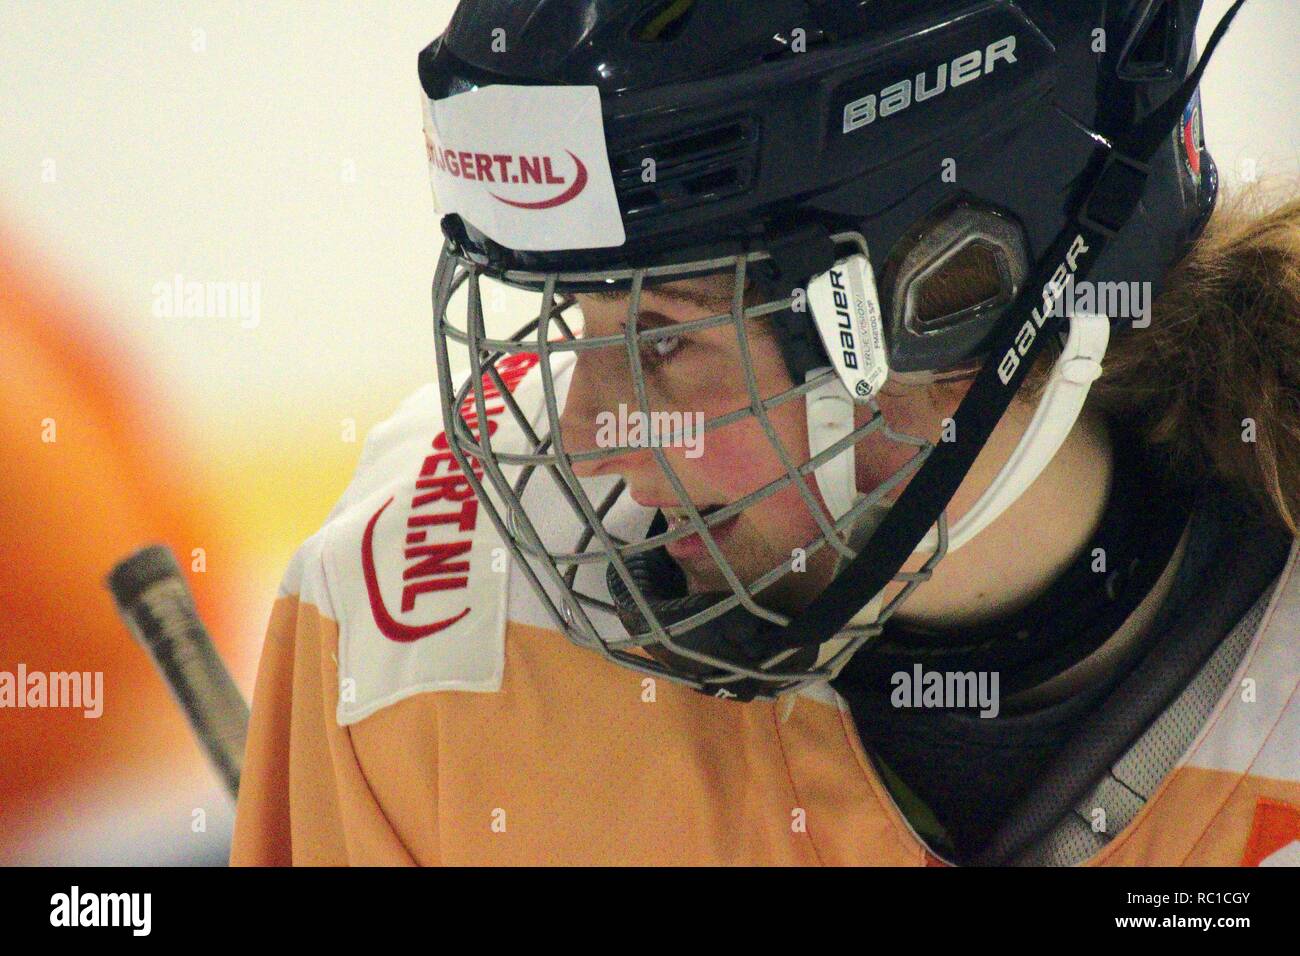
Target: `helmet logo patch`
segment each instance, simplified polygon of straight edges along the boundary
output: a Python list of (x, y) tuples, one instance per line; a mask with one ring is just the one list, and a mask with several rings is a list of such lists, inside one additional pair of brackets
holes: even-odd
[(808, 285), (808, 302), (822, 342), (842, 383), (855, 400), (867, 402), (887, 379), (889, 370), (879, 300), (872, 267), (867, 255), (858, 253), (839, 261), (828, 271), (817, 276)]
[(503, 246), (522, 252), (621, 246), (626, 239), (606, 149), (599, 91), (595, 86), (569, 87), (491, 85), (438, 100), (425, 99), (424, 130), (435, 202), (441, 215), (456, 213), (468, 224)]
[(1199, 181), (1201, 173), (1201, 150), (1203, 146), (1203, 137), (1200, 104), (1200, 94), (1198, 90), (1186, 107), (1181, 123), (1184, 165), (1191, 176)]

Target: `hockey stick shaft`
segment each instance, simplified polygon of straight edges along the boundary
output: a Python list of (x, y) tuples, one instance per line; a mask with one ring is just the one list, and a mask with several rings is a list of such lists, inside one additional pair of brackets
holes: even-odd
[(237, 796), (249, 719), (249, 708), (224, 665), (198, 615), (193, 596), (170, 549), (158, 544), (142, 549), (119, 563), (105, 580), (128, 630), (148, 651), (181, 706), (191, 726), (233, 799)]

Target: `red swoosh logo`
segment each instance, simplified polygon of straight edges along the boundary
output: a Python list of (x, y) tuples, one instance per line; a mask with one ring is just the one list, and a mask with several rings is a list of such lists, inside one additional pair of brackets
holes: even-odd
[(391, 496), (369, 520), (365, 529), (362, 545), (362, 557), (364, 576), (373, 617), (378, 628), (387, 637), (396, 642), (409, 643), (438, 632), (454, 624), (469, 613), (470, 607), (453, 617), (424, 626), (411, 626), (403, 624), (392, 617), (384, 605), (378, 581), (373, 555), (373, 536), (375, 527), (380, 516), (393, 501)]
[(587, 169), (580, 159), (570, 151), (565, 150), (575, 163), (577, 172), (574, 183), (566, 190), (557, 196), (550, 199), (533, 202), (524, 202), (512, 200), (490, 193), (497, 200), (513, 207), (524, 209), (543, 209), (552, 208), (567, 203), (577, 196), (586, 186), (588, 179)]

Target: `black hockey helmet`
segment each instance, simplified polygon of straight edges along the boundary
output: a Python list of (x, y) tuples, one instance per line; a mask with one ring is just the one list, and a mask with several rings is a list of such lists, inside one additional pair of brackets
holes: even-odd
[[(1208, 219), (1217, 191), (1216, 171), (1201, 138), (1197, 87), (1206, 61), (1244, 0), (1237, 0), (1193, 69), (1198, 0), (751, 0), (463, 0), (445, 34), (419, 54), (430, 162), (446, 240), (434, 284), (435, 339), (449, 448), (558, 629), (616, 662), (727, 698), (771, 697), (831, 677), (949, 552), (989, 523), (1040, 474), (1076, 420), (1117, 316), (1066, 316), (1056, 307), (1072, 280), (1159, 284)], [(691, 329), (731, 324), (743, 343), (746, 321), (772, 317), (793, 387), (775, 397), (759, 395), (749, 369), (747, 406), (707, 422), (707, 429), (757, 419), (784, 465), (784, 476), (707, 515), (691, 500), (661, 447), (653, 455), (685, 514), (666, 527), (662, 510), (638, 536), (615, 526), (623, 489), (578, 480), (575, 462), (629, 453), (631, 446), (571, 454), (559, 429), (562, 359), (596, 348), (626, 351), (640, 414), (651, 414), (638, 350), (678, 329), (642, 329), (638, 297), (651, 284), (721, 271), (759, 283), (766, 300), (754, 306), (737, 290), (730, 314), (687, 322)], [(762, 591), (795, 569), (792, 560), (742, 580), (713, 536), (718, 526), (764, 497), (796, 487), (821, 531), (806, 550), (831, 549), (840, 559), (826, 588), (791, 618), (762, 604)], [(1043, 348), (1057, 332), (1064, 348), (1022, 443), (977, 504), (949, 529), (946, 508)], [(979, 369), (953, 420), (953, 437), (937, 443), (893, 429), (874, 400), (880, 380), (873, 372), (921, 375)], [(564, 318), (574, 295), (614, 285), (630, 296), (624, 335), (583, 339)], [(853, 446), (872, 430), (914, 449), (913, 459), (869, 493), (855, 487)], [(689, 594), (664, 545), (695, 533), (726, 579), (726, 590)], [(540, 308), (505, 335), (487, 327), (481, 279), (540, 292)], [(798, 460), (775, 437), (768, 411), (795, 397), (808, 405), (808, 456)], [(558, 545), (529, 496), (546, 473), (570, 506), (573, 539)], [(543, 421), (505, 396), (531, 362), (541, 373)], [(962, 271), (992, 277), (962, 299), (934, 292)], [(506, 448), (482, 422), (513, 421)], [(463, 291), (466, 317), (458, 325), (448, 307)], [(842, 310), (847, 339), (839, 339), (830, 310)], [(930, 554), (920, 571), (902, 572), (916, 553)], [(613, 636), (601, 615), (620, 621), (627, 634)], [(900, 495), (885, 506), (885, 492), (907, 480)], [(905, 587), (884, 605), (891, 581)]]
[[(1200, 0), (825, 0), (463, 0), (444, 35), (419, 54), (419, 73), (425, 93), (434, 100), (494, 84), (594, 85), (599, 91), (610, 165), (626, 239), (620, 246), (545, 253), (505, 249), (463, 218), (449, 223), (467, 256), (497, 272), (591, 272), (715, 257), (742, 248), (796, 248), (790, 271), (825, 268), (826, 251), (809, 241), (807, 230), (862, 233), (875, 263), (891, 369), (904, 372), (956, 367), (983, 353), (1013, 292), (1067, 224), (1100, 138), (1113, 139), (1143, 121), (1176, 91), (1191, 65)], [(1093, 270), (1094, 281), (1159, 282), (1209, 216), (1217, 191), (1216, 169), (1199, 136), (1200, 118), (1189, 116), (1155, 157), (1139, 208)], [(928, 306), (924, 287), (948, 264), (979, 256), (994, 258), (1001, 285), (982, 300), (945, 315)], [(809, 276), (788, 275), (791, 286)]]

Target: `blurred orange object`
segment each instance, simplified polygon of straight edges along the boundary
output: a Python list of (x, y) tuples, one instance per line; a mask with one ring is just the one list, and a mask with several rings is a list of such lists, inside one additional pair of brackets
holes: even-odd
[[(201, 614), (227, 661), (241, 644), (236, 596), (241, 564), (235, 531), (224, 527), (212, 491), (197, 484), (203, 474), (187, 438), (167, 416), (163, 400), (146, 386), (124, 342), (105, 337), (106, 322), (85, 319), (92, 309), (53, 280), (49, 271), (20, 256), (15, 237), (0, 224), (0, 671), (103, 672), (103, 716), (89, 719), (78, 709), (0, 707), (0, 862), (32, 859), (30, 848), (19, 855), (18, 848), (62, 830), (84, 829), (106, 810), (102, 793), (148, 794), (152, 782), (190, 779), (207, 771), (186, 723), (145, 653), (129, 637), (101, 581), (110, 568), (129, 552), (154, 541), (169, 545), (189, 572), (195, 548), (202, 548), (207, 570), (187, 574)], [(187, 805), (175, 821), (178, 832), (188, 831), (191, 811)]]

